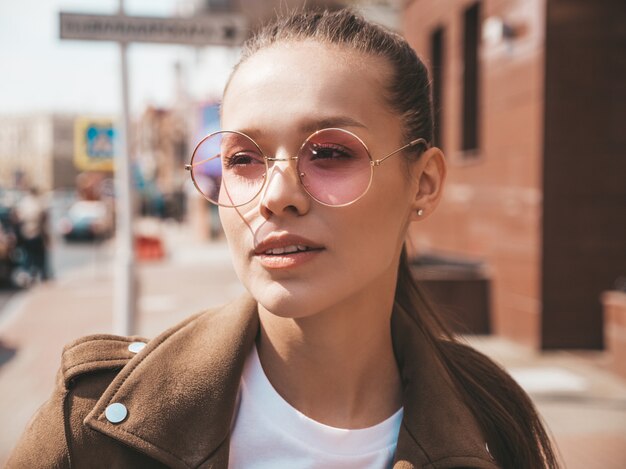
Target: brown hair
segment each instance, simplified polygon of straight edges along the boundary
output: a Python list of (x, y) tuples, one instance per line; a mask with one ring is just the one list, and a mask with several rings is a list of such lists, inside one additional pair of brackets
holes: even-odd
[[(405, 310), (425, 334), (436, 355), (449, 373), (457, 389), (481, 426), (493, 456), (503, 468), (559, 468), (558, 463), (549, 438), (530, 399), (517, 383), (500, 367), (484, 355), (461, 343), (441, 320), (435, 309), (412, 276), (405, 247), (400, 259), (395, 297), (395, 306)], [(406, 142), (421, 137), (432, 143), (433, 127), (430, 87), (427, 69), (404, 38), (370, 22), (350, 10), (333, 11), (297, 12), (280, 17), (253, 35), (244, 45), (242, 57), (233, 72), (232, 77), (240, 64), (260, 50), (282, 42), (310, 40), (346, 47), (351, 50), (383, 58), (390, 64), (391, 74), (385, 93), (388, 106), (402, 117)]]

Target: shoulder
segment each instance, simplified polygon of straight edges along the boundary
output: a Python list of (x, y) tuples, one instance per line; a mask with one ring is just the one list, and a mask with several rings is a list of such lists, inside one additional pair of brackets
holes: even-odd
[[(6, 468), (23, 468), (70, 467), (70, 460), (75, 450), (85, 444), (93, 444), (93, 450), (102, 446), (102, 438), (83, 424), (85, 418), (118, 374), (144, 351), (148, 343), (154, 342), (140, 336), (121, 336), (106, 334), (96, 334), (82, 337), (69, 343), (63, 348), (60, 367), (58, 371), (55, 386), (50, 397), (38, 410), (28, 424), (12, 452)], [(203, 313), (199, 313), (183, 321), (162, 334), (173, 333), (190, 323)], [(73, 460), (71, 466), (76, 465)]]
[(80, 433), (80, 422), (89, 408), (115, 376), (134, 357), (131, 344), (145, 344), (146, 340), (139, 337), (122, 337), (110, 335), (94, 335), (81, 338), (65, 346), (61, 359), (61, 366), (57, 374), (57, 381), (51, 396), (39, 409), (27, 426), (12, 452), (6, 468), (29, 467), (33, 468), (56, 467), (62, 468), (70, 467), (70, 439)]
[(214, 347), (219, 347), (221, 341), (230, 342), (250, 324), (249, 299), (245, 297), (231, 303), (206, 310), (190, 316), (166, 330), (150, 341), (140, 336), (121, 336), (105, 334), (91, 335), (80, 338), (66, 345), (63, 350), (60, 371), (64, 386), (68, 389), (82, 381), (98, 374), (119, 371), (128, 365), (132, 366), (131, 361), (140, 362), (144, 356), (158, 350), (166, 356), (177, 353), (182, 353), (182, 345), (196, 340), (205, 341), (208, 337)]
[(440, 343), (447, 352), (461, 359), (465, 359), (466, 360), (488, 368), (495, 367), (502, 370), (502, 367), (489, 357), (461, 339), (459, 340), (441, 340)]
[(482, 428), (491, 453), (502, 466), (507, 467), (517, 461), (522, 461), (521, 466), (528, 467), (544, 467), (543, 463), (553, 461), (554, 455), (545, 429), (530, 397), (502, 366), (484, 354), (469, 345), (454, 341), (445, 341), (444, 346), (448, 369), (455, 377), (455, 383), (459, 394), (469, 407)]
[[(457, 383), (461, 384), (462, 389), (461, 393), (475, 405), (475, 398), (479, 396), (503, 410), (517, 414), (520, 409), (533, 407), (529, 397), (521, 387), (502, 366), (486, 355), (469, 345), (458, 341), (443, 341), (444, 357), (447, 357), (447, 369), (456, 376)], [(474, 412), (480, 415), (487, 410), (474, 405)]]
[(148, 341), (147, 339), (137, 336), (126, 337), (113, 335), (100, 334), (82, 337), (66, 345), (62, 353), (60, 372), (64, 386), (68, 389), (72, 387), (78, 379), (86, 375), (107, 371), (118, 370), (125, 366), (134, 356), (144, 348)]
[(136, 357), (148, 352), (147, 348), (152, 349), (163, 341), (163, 337), (169, 337), (184, 329), (203, 315), (211, 315), (212, 309), (191, 316), (168, 329), (152, 340), (137, 335), (129, 336), (124, 336), (105, 334), (87, 335), (67, 344), (63, 349), (61, 360), (61, 366), (59, 372), (63, 387), (68, 391), (81, 384), (85, 381), (87, 382), (101, 374), (106, 374), (113, 377)]
[[(190, 405), (205, 406), (205, 399), (197, 399), (200, 388), (209, 390), (199, 394), (213, 396), (213, 414), (221, 418), (218, 422), (230, 422), (230, 418), (224, 417), (224, 402), (230, 402), (233, 383), (237, 382), (241, 367), (240, 359), (253, 341), (258, 321), (251, 299), (243, 299), (193, 315), (150, 340), (137, 336), (126, 337), (106, 334), (85, 336), (64, 346), (55, 388), (51, 396), (33, 418), (21, 437), (10, 458), (8, 468), (88, 467), (95, 461), (102, 463), (102, 467), (163, 467), (153, 460), (171, 461), (171, 457), (155, 450), (151, 457), (146, 447), (157, 432), (164, 442), (187, 424)], [(118, 425), (106, 424), (106, 410), (113, 396), (129, 410), (130, 416)], [(140, 420), (142, 425), (126, 431), (129, 424), (136, 425)]]
[(525, 399), (527, 395), (517, 383), (501, 365), (486, 355), (470, 345), (459, 341), (446, 341), (441, 341), (442, 347), (445, 351), (445, 355), (453, 359), (457, 372), (469, 379), (475, 380), (485, 389), (491, 392), (509, 394), (512, 398), (517, 396), (521, 393)]

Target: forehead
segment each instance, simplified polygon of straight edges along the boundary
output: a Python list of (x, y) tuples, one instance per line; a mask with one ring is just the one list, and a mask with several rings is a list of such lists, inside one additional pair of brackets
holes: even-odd
[(363, 124), (367, 128), (372, 128), (390, 118), (390, 112), (385, 101), (385, 88), (387, 80), (388, 66), (384, 59), (361, 53), (338, 46), (309, 41), (280, 44), (259, 51), (244, 62), (233, 76), (222, 103), (222, 127), (231, 129), (258, 128), (306, 128), (305, 121), (321, 121), (339, 116), (348, 117)]

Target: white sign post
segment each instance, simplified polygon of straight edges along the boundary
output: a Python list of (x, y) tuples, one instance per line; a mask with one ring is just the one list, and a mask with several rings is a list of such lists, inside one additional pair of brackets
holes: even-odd
[[(114, 276), (113, 332), (122, 335), (130, 335), (136, 332), (137, 291), (138, 281), (134, 267), (134, 244), (133, 221), (134, 202), (132, 181), (131, 166), (129, 86), (127, 59), (127, 41), (119, 41), (121, 78), (121, 91), (122, 111), (119, 126), (117, 144), (119, 159), (115, 164), (116, 220), (116, 242), (117, 246)], [(124, 0), (119, 0), (119, 14), (124, 15)]]
[(247, 32), (243, 17), (236, 15), (213, 15), (209, 17), (191, 18), (163, 18), (129, 17), (124, 15), (124, 0), (119, 0), (119, 15), (91, 15), (60, 12), (60, 39), (70, 39), (119, 42), (121, 68), (122, 112), (116, 142), (115, 180), (116, 200), (116, 253), (113, 331), (118, 334), (129, 335), (136, 333), (137, 278), (134, 266), (133, 233), (133, 190), (130, 160), (130, 122), (127, 53), (127, 47), (129, 42), (141, 42), (203, 46), (208, 45), (237, 45), (242, 43)]

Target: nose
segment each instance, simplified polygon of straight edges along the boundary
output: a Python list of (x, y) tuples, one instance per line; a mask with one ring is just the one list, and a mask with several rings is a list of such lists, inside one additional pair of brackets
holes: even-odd
[(260, 211), (264, 218), (268, 219), (273, 215), (279, 216), (290, 213), (296, 215), (303, 215), (308, 212), (311, 202), (310, 198), (303, 188), (298, 177), (296, 160), (293, 158), (270, 158), (270, 164), (266, 184), (262, 194), (260, 205)]

